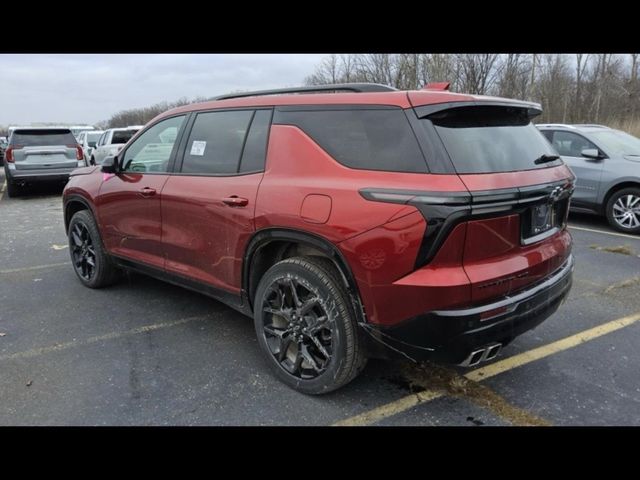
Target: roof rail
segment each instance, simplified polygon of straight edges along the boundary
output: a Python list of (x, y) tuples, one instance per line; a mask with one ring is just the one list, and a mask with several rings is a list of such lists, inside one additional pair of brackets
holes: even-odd
[(359, 93), (382, 92), (398, 91), (395, 88), (385, 85), (373, 83), (343, 83), (341, 84), (333, 84), (298, 87), (277, 89), (235, 93), (222, 95), (214, 98), (214, 100), (221, 100), (244, 97), (273, 95), (295, 93), (320, 92), (334, 91), (339, 90)]
[(607, 128), (611, 128), (604, 125), (596, 124), (574, 124), (574, 126), (579, 127), (596, 127)]

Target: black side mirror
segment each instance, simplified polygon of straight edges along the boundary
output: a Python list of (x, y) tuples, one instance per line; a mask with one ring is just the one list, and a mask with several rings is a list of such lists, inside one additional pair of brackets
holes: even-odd
[(117, 156), (107, 156), (103, 161), (101, 165), (101, 171), (105, 173), (117, 173), (118, 169), (118, 161)]
[(581, 151), (581, 155), (586, 158), (590, 159), (594, 159), (598, 160), (604, 158), (604, 156), (597, 150), (599, 149), (584, 149)]

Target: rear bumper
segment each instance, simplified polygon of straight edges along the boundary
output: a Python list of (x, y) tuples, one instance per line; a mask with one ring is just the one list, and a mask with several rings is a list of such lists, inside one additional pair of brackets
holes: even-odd
[(564, 264), (552, 274), (539, 283), (513, 296), (472, 308), (456, 310), (438, 310), (419, 315), (393, 327), (366, 326), (366, 330), (376, 341), (417, 360), (432, 360), (445, 363), (461, 364), (475, 349), (496, 343), (507, 344), (517, 336), (537, 326), (554, 313), (570, 291), (574, 264), (573, 256), (571, 254)]
[(6, 168), (7, 180), (17, 183), (23, 182), (26, 183), (56, 181), (67, 181), (71, 172), (78, 168), (77, 166), (70, 168), (52, 168), (40, 169), (18, 170), (14, 168)]

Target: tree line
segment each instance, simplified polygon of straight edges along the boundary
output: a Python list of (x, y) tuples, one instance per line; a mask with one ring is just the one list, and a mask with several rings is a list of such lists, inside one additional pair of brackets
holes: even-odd
[[(450, 90), (456, 92), (507, 97), (534, 101), (542, 104), (543, 114), (536, 118), (536, 122), (579, 123), (599, 123), (623, 129), (640, 136), (640, 81), (638, 77), (640, 54), (401, 54), (336, 54), (326, 56), (303, 82), (308, 85), (355, 82), (369, 82), (385, 84), (401, 89), (419, 89), (431, 82), (451, 82)], [(212, 99), (200, 97), (191, 100), (182, 98), (174, 102), (161, 102), (148, 107), (124, 110), (97, 124), (99, 128), (121, 127), (138, 124), (145, 124), (155, 116), (171, 108)]]
[(543, 114), (535, 121), (565, 123), (601, 123), (640, 132), (640, 82), (638, 78), (640, 54), (382, 54), (328, 55), (304, 81), (308, 85), (354, 82), (371, 82), (385, 84), (401, 89), (419, 89), (431, 82), (451, 82), (450, 90), (455, 92), (508, 97), (534, 101), (542, 104)]

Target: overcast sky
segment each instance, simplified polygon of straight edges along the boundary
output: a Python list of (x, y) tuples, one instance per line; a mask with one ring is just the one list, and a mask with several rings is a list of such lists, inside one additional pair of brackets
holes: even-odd
[(109, 118), (112, 114), (125, 109), (148, 106), (163, 101), (174, 101), (180, 98), (208, 97), (239, 90), (274, 88), (300, 85), (322, 59), (323, 55), (311, 54), (194, 54), (190, 55), (176, 54), (42, 54), (0, 54), (0, 125), (27, 124), (34, 122), (95, 123)]

